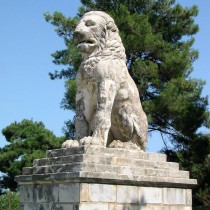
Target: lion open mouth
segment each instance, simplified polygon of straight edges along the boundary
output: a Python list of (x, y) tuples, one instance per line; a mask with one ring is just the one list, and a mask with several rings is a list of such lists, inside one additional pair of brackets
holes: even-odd
[(84, 46), (82, 45), (87, 45), (94, 46), (96, 43), (95, 39), (88, 39), (90, 40), (85, 40), (79, 41), (79, 44), (77, 46), (78, 48)]

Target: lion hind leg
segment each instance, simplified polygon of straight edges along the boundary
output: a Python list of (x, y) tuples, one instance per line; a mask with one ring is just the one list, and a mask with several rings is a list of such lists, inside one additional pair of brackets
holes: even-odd
[(146, 150), (147, 142), (147, 121), (145, 113), (133, 105), (131, 104), (125, 104), (123, 105), (122, 105), (119, 111), (119, 126), (122, 133), (123, 138), (122, 141), (125, 142), (129, 142), (135, 145), (138, 145), (141, 149), (145, 151)]

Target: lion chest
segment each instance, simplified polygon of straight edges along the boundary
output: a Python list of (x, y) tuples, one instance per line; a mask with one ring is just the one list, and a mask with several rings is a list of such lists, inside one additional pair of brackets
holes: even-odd
[(79, 70), (77, 76), (77, 85), (79, 85), (81, 89), (84, 89), (91, 93), (92, 92), (94, 91), (95, 93), (97, 86), (97, 80), (95, 72), (95, 68), (84, 68), (84, 65), (82, 65)]
[(80, 96), (78, 97), (83, 99), (85, 104), (85, 107), (94, 107), (97, 102), (97, 94), (98, 90), (97, 84), (97, 80), (95, 76), (94, 69), (84, 69), (83, 66), (81, 66), (77, 74), (77, 78), (76, 79), (78, 92)]

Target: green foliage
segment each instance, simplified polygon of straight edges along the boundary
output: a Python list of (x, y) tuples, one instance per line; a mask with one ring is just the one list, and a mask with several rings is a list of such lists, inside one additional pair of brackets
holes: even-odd
[(19, 210), (19, 194), (14, 192), (9, 191), (5, 194), (0, 196), (0, 210)]
[(63, 14), (59, 12), (56, 12), (52, 15), (48, 14), (50, 13), (45, 13), (45, 19), (48, 23), (49, 22), (55, 26), (56, 28), (55, 30), (58, 35), (64, 39), (65, 44), (67, 48), (63, 50), (57, 51), (53, 53), (52, 54), (53, 59), (54, 57), (53, 63), (57, 65), (68, 65), (67, 69), (62, 69), (59, 73), (57, 70), (53, 73), (49, 73), (51, 79), (62, 78), (75, 78), (76, 73), (75, 70), (76, 68), (77, 70), (81, 62), (81, 58), (80, 54), (76, 48), (76, 47), (72, 39), (73, 37), (73, 32), (79, 20), (78, 17), (71, 18), (67, 18), (63, 16)]
[(61, 103), (61, 107), (65, 109), (75, 110), (76, 108), (76, 103), (75, 99), (76, 91), (76, 83), (75, 79), (70, 79), (65, 82), (66, 93), (65, 91), (64, 97)]
[(67, 140), (68, 139), (75, 139), (75, 126), (73, 121), (69, 120), (65, 122), (65, 126), (63, 128), (63, 132)]
[(192, 143), (187, 156), (187, 160), (183, 161), (186, 165), (184, 165), (184, 169), (190, 170), (191, 174), (192, 177), (197, 179), (198, 183), (198, 185), (194, 191), (193, 195), (193, 199), (194, 205), (209, 206), (210, 206), (210, 135), (200, 135), (196, 142), (192, 142)]
[(168, 161), (172, 161), (179, 162), (181, 170), (185, 170), (190, 171), (190, 174), (191, 178), (197, 179), (198, 184), (194, 190), (193, 188), (193, 205), (196, 206), (210, 206), (210, 135), (197, 134), (188, 143), (184, 148), (180, 147), (184, 144), (178, 143), (180, 144), (176, 146), (174, 150), (170, 150), (164, 149), (163, 152), (167, 154), (168, 160)]
[(0, 172), (3, 173), (1, 182), (2, 188), (6, 189), (8, 188), (13, 191), (17, 189), (17, 183), (13, 181), (15, 176), (21, 174), (22, 167), (32, 166), (33, 159), (44, 157), (46, 150), (51, 149), (59, 148), (64, 139), (56, 137), (51, 131), (47, 130), (42, 122), (34, 122), (31, 120), (23, 120), (19, 123), (15, 122), (13, 123), (2, 130), (2, 133), (5, 137), (8, 143), (7, 145), (0, 149)]

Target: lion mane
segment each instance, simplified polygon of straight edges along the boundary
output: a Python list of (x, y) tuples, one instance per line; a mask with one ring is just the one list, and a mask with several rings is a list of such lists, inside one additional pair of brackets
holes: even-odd
[(92, 11), (87, 13), (83, 16), (84, 17), (93, 15), (97, 15), (101, 17), (106, 21), (106, 25), (101, 25), (101, 34), (99, 42), (100, 46), (99, 45), (99, 50), (96, 50), (84, 63), (84, 70), (93, 69), (98, 62), (102, 59), (121, 59), (125, 61), (126, 63), (126, 58), (125, 49), (122, 42), (121, 38), (119, 35), (119, 31), (113, 19), (108, 15), (104, 12), (100, 11)]
[(71, 147), (77, 145), (99, 145), (103, 146), (129, 148), (145, 150), (147, 143), (147, 136), (148, 129), (147, 118), (142, 108), (137, 87), (128, 72), (126, 64), (126, 57), (125, 50), (120, 37), (118, 29), (113, 19), (107, 13), (100, 11), (92, 11), (85, 14), (80, 21), (77, 26), (74, 33), (74, 39), (83, 56), (83, 60), (77, 73), (76, 82), (77, 86), (76, 103), (76, 114), (75, 118), (76, 138), (79, 142), (70, 140), (65, 142), (63, 147)]

